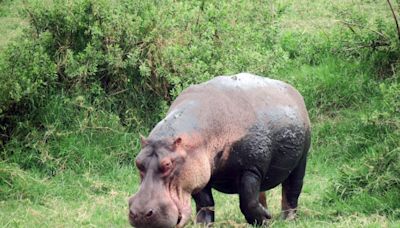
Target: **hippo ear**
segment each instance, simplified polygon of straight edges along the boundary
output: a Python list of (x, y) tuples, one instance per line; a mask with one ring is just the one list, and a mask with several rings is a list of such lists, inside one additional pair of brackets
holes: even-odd
[(179, 137), (175, 139), (173, 143), (173, 146), (174, 150), (182, 144), (182, 139), (183, 138)]
[(148, 141), (144, 136), (140, 134), (141, 146), (144, 147), (147, 145), (148, 145)]

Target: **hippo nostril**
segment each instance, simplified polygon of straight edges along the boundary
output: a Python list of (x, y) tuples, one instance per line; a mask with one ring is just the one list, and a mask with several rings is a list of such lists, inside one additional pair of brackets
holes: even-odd
[(147, 212), (146, 217), (151, 217), (153, 214), (153, 210), (151, 209)]

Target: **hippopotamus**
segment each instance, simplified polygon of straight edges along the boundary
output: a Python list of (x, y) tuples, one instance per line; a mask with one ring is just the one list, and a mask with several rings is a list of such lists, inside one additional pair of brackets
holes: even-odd
[(147, 138), (142, 137), (141, 142), (142, 147), (135, 161), (141, 180), (138, 192), (129, 199), (129, 221), (133, 227), (183, 227), (191, 219), (191, 197), (196, 203), (196, 222), (207, 224), (214, 222), (214, 204), (212, 189), (229, 194), (239, 194), (240, 209), (249, 224), (262, 224), (272, 217), (266, 207), (264, 191), (282, 184), (282, 214), (284, 218), (294, 218), (305, 175), (307, 154), (310, 147), (310, 122), (303, 98), (297, 90), (287, 83), (247, 73), (242, 73), (230, 76), (219, 76), (200, 84), (190, 86), (181, 93), (171, 105), (167, 115), (152, 130)]

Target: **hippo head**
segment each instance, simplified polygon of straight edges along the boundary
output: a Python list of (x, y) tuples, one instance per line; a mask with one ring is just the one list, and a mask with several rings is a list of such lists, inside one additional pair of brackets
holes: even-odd
[(191, 214), (191, 194), (197, 190), (202, 188), (208, 182), (209, 174), (196, 176), (199, 169), (207, 163), (199, 164), (199, 158), (193, 158), (193, 156), (188, 156), (188, 148), (183, 145), (182, 137), (173, 139), (151, 140), (142, 138), (142, 149), (136, 159), (136, 166), (140, 172), (141, 182), (139, 190), (136, 194), (129, 199), (129, 221), (132, 226), (137, 227), (164, 227), (168, 228), (173, 227), (182, 227), (189, 221)]

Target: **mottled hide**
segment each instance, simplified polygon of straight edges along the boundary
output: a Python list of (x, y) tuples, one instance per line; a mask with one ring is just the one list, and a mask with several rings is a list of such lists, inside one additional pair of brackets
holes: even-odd
[(201, 84), (191, 86), (181, 93), (172, 104), (166, 117), (154, 127), (147, 139), (142, 139), (142, 149), (136, 158), (136, 164), (141, 174), (141, 185), (139, 190), (129, 201), (129, 222), (136, 227), (183, 227), (191, 217), (191, 196), (196, 203), (196, 222), (208, 224), (214, 222), (214, 202), (211, 191), (212, 188), (225, 193), (239, 193), (240, 208), (247, 221), (252, 224), (261, 224), (272, 217), (266, 207), (265, 191), (282, 183), (282, 214), (284, 218), (294, 219), (305, 172), (307, 152), (310, 146), (310, 124), (306, 108), (302, 96), (291, 86), (283, 82), (245, 73), (231, 76), (220, 76)]

